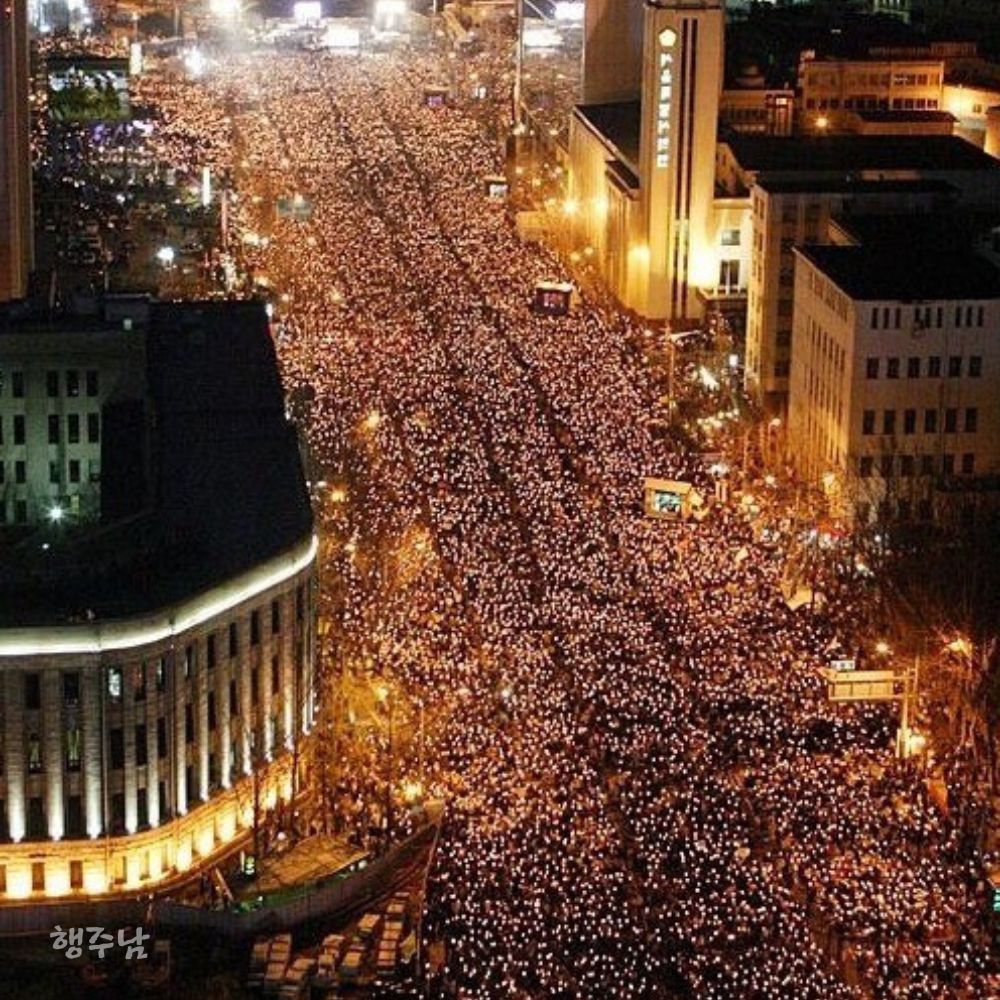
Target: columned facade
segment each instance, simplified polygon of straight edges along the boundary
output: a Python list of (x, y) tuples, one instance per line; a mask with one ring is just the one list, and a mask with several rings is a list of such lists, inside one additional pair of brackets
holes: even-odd
[[(255, 766), (270, 799), (291, 791), (290, 754), (296, 736), (308, 732), (312, 722), (315, 539), (308, 537), (295, 548), (210, 591), (167, 609), (134, 620), (0, 631), (0, 693), (2, 697), (2, 808), (5, 821), (0, 829), (0, 884), (7, 887), (0, 900), (114, 892), (153, 885), (207, 858), (248, 825), (246, 779)], [(276, 735), (270, 719), (281, 705)], [(273, 739), (274, 757), (265, 753)]]

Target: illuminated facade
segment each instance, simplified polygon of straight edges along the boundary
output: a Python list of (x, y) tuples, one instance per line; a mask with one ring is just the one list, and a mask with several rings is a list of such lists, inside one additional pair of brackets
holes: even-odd
[[(646, 3), (635, 16), (641, 16), (643, 46), (639, 90), (626, 100), (610, 97), (618, 91), (606, 81), (607, 67), (602, 61), (601, 87), (584, 86), (584, 93), (606, 95), (602, 103), (586, 103), (575, 110), (570, 131), (570, 192), (573, 203), (582, 207), (576, 224), (584, 238), (597, 250), (607, 280), (625, 306), (648, 318), (665, 319), (677, 325), (703, 314), (706, 289), (714, 291), (719, 283), (718, 221), (714, 200), (716, 133), (723, 68), (724, 9), (720, 2)], [(631, 81), (627, 78), (620, 81), (626, 90)]]
[[(265, 806), (292, 794), (292, 756), (314, 719), (315, 538), (294, 428), (288, 423), (264, 309), (255, 303), (132, 304), (125, 319), (110, 315), (123, 304), (111, 303), (101, 329), (58, 331), (0, 329), (0, 356), (9, 364), (3, 382), (4, 401), (32, 417), (20, 422), (60, 431), (31, 445), (51, 456), (54, 471), (62, 470), (66, 408), (98, 413), (100, 468), (88, 505), (65, 504), (59, 517), (18, 518), (0, 531), (0, 900), (131, 891), (171, 880), (216, 853), (253, 823), (252, 781), (257, 781)], [(15, 480), (28, 444), (6, 412), (0, 458)]]
[(246, 776), (258, 765), (266, 804), (291, 793), (290, 755), (294, 741), (313, 724), (314, 542), (310, 537), (289, 552), (213, 590), (141, 618), (104, 624), (0, 630), (0, 733), (3, 743), (3, 841), (0, 845), (0, 883), (8, 900), (38, 894), (101, 893), (150, 886), (208, 857), (252, 823), (252, 796)]
[(927, 58), (803, 59), (799, 73), (802, 125), (807, 127), (826, 122), (828, 128), (846, 128), (852, 111), (935, 111), (943, 106), (944, 61), (939, 58)]
[(24, 3), (6, 3), (0, 7), (0, 302), (23, 298), (27, 293), (29, 273), (33, 265), (32, 191), (29, 137), (29, 47), (26, 9)]

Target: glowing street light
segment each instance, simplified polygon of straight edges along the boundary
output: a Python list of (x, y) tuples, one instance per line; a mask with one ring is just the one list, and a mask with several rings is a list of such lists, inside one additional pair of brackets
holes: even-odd
[(188, 50), (184, 57), (184, 66), (191, 77), (200, 77), (205, 72), (207, 61), (200, 49), (193, 48)]
[(891, 648), (885, 640), (879, 640), (875, 646), (875, 652), (881, 656), (888, 656), (891, 652)]
[(698, 374), (699, 379), (704, 387), (713, 391), (719, 389), (719, 383), (717, 378), (704, 366), (700, 366)]
[(64, 509), (58, 504), (53, 504), (48, 510), (47, 517), (51, 524), (57, 524), (61, 523), (65, 515)]
[(169, 246), (163, 246), (156, 253), (156, 258), (163, 266), (168, 267), (174, 263), (176, 254), (174, 249)]

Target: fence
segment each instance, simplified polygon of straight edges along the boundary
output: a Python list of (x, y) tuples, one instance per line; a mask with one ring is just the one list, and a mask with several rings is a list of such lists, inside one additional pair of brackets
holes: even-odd
[(232, 939), (285, 930), (321, 917), (326, 918), (363, 907), (412, 874), (416, 864), (435, 839), (438, 824), (429, 824), (357, 873), (293, 900), (245, 912), (210, 910), (189, 906), (167, 899), (139, 898), (42, 905), (0, 909), (0, 936), (27, 935), (47, 935), (57, 923), (64, 928), (86, 926), (141, 926), (168, 931), (203, 932)]

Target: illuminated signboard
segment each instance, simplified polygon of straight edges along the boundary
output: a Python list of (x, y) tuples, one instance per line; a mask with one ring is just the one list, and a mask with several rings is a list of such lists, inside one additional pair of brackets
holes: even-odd
[(657, 106), (656, 164), (659, 169), (669, 168), (671, 149), (670, 121), (672, 108), (672, 96), (674, 49), (677, 37), (676, 32), (668, 28), (662, 31), (659, 36), (659, 90)]
[(647, 516), (658, 519), (673, 520), (687, 519), (692, 513), (695, 506), (701, 501), (689, 482), (655, 479), (649, 478), (644, 481), (644, 508)]
[(662, 490), (654, 490), (651, 497), (651, 511), (655, 514), (677, 517), (681, 512), (683, 500), (680, 494), (672, 491)]

